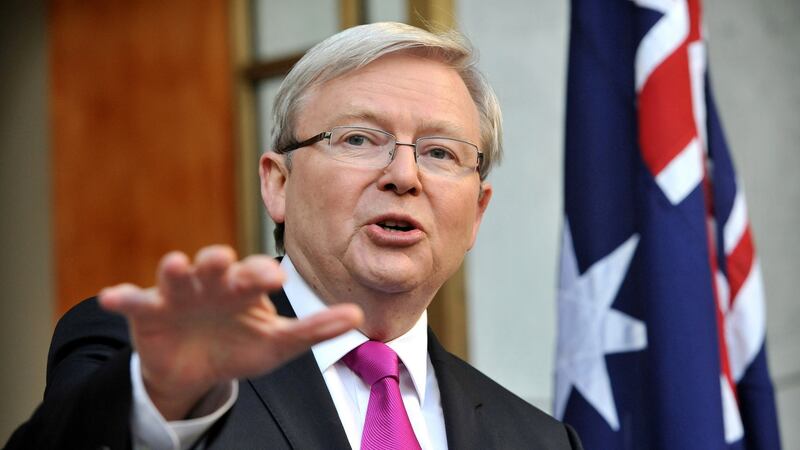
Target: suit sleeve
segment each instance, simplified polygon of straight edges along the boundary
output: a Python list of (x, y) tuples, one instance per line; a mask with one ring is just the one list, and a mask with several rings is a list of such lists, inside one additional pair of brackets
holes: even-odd
[(18, 428), (7, 443), (6, 449), (104, 448), (113, 449), (129, 449), (131, 445), (129, 418), (131, 407), (130, 358), (131, 352), (126, 322), (122, 317), (103, 311), (94, 298), (82, 302), (62, 317), (55, 329), (48, 356), (46, 386), (43, 401), (29, 420)]

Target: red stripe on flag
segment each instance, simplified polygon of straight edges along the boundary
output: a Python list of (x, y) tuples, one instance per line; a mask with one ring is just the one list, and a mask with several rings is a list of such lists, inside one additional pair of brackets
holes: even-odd
[(748, 224), (741, 238), (731, 253), (727, 258), (727, 271), (728, 281), (730, 288), (730, 307), (732, 308), (738, 293), (748, 276), (751, 270), (753, 264), (755, 251), (750, 226)]
[(720, 293), (716, 283), (713, 282), (714, 276), (718, 271), (719, 266), (718, 262), (717, 251), (714, 229), (715, 224), (713, 210), (714, 208), (712, 192), (712, 184), (706, 171), (703, 184), (707, 218), (707, 238), (709, 253), (709, 261), (711, 277), (711, 283), (715, 305), (718, 336), (718, 344), (720, 355), (720, 367), (722, 375), (730, 387), (731, 391), (738, 402), (738, 394), (731, 368), (726, 336), (726, 325), (725, 316), (720, 299)]
[(655, 69), (645, 83), (639, 97), (639, 136), (643, 159), (653, 176), (657, 176), (697, 135), (693, 112), (689, 61), (686, 43), (684, 43)]
[(688, 44), (702, 39), (701, 20), (701, 6), (699, 0), (687, 0), (689, 18), (689, 32), (685, 41), (652, 72), (644, 84), (638, 98), (639, 106), (639, 141), (643, 159), (654, 178), (698, 135), (694, 118), (691, 78), (688, 49)]
[(687, 1), (690, 22), (689, 27), (689, 35), (686, 41), (691, 42), (702, 40), (701, 16), (701, 7), (700, 0), (689, 0)]

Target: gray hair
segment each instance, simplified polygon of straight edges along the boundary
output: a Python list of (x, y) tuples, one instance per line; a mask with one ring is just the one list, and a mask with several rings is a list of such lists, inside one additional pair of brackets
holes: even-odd
[[(443, 62), (456, 70), (465, 84), (477, 108), (479, 114), (481, 139), (480, 148), (484, 155), (479, 172), (482, 181), (487, 177), (492, 167), (500, 161), (502, 153), (502, 118), (499, 103), (493, 90), (477, 67), (477, 54), (464, 36), (456, 31), (450, 31), (434, 33), (406, 24), (393, 22), (382, 22), (352, 27), (332, 36), (311, 48), (298, 62), (284, 79), (277, 94), (273, 108), (273, 122), (271, 150), (278, 151), (305, 137), (294, 137), (296, 115), (303, 106), (313, 87), (361, 68), (383, 56), (403, 51), (420, 52), (424, 57)], [(275, 231), (276, 248), (282, 252), (284, 224), (277, 224)]]

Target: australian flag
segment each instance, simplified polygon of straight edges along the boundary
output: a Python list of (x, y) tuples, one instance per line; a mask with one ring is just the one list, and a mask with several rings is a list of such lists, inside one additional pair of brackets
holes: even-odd
[(737, 180), (711, 95), (699, 0), (572, 0), (565, 147), (565, 217), (559, 288), (558, 348), (554, 413), (577, 429), (587, 449), (715, 450), (720, 449), (773, 450), (781, 448), (772, 387), (767, 368), (765, 342), (765, 310), (762, 283), (741, 185)]

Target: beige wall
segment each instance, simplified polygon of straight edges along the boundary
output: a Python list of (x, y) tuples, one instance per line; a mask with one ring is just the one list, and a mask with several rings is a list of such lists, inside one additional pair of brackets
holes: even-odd
[(0, 414), (0, 443), (4, 443), (15, 427), (32, 413), (43, 392), (47, 348), (51, 333), (53, 294), (52, 286), (50, 221), (48, 127), (46, 104), (46, 44), (44, 2), (40, 0), (14, 0), (1, 2), (0, 11), (0, 130), (0, 288), (4, 294), (0, 302)]

